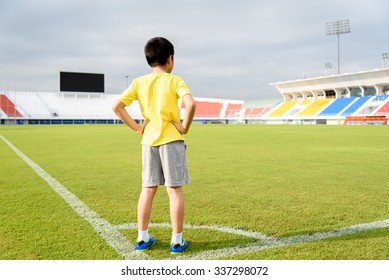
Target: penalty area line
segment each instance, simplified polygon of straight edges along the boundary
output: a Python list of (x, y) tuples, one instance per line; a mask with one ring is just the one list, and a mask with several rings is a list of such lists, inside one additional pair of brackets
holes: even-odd
[(119, 232), (117, 228), (101, 217), (97, 213), (92, 210), (76, 196), (68, 190), (60, 183), (42, 168), (23, 153), (4, 137), (0, 134), (0, 138), (30, 167), (59, 195), (63, 198), (66, 202), (75, 212), (89, 223), (94, 229), (105, 241), (113, 249), (126, 260), (141, 259), (150, 259), (147, 254), (136, 252), (134, 249), (134, 245)]

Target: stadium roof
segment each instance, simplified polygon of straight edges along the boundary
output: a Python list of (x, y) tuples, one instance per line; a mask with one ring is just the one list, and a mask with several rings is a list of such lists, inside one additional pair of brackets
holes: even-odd
[(314, 78), (310, 78), (284, 82), (270, 83), (270, 85), (275, 86), (279, 90), (282, 95), (286, 94), (290, 94), (303, 92), (324, 91), (328, 90), (347, 89), (354, 87), (374, 87), (379, 94), (384, 90), (389, 90), (389, 68), (385, 68), (383, 69), (379, 69), (354, 73), (347, 73), (338, 75), (324, 76)]

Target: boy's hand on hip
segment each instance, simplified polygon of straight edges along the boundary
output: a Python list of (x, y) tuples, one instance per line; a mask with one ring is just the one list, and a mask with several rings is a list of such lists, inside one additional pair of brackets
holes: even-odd
[(187, 133), (187, 129), (180, 123), (179, 123), (172, 121), (171, 122), (181, 134), (185, 134)]
[(143, 135), (144, 130), (146, 126), (150, 121), (151, 120), (147, 120), (141, 125), (139, 125), (139, 127), (137, 131), (136, 132), (137, 134), (142, 135)]

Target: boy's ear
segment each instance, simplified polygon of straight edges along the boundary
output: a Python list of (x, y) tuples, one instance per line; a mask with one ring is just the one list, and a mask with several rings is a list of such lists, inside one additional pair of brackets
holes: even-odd
[(167, 72), (170, 73), (171, 73), (172, 69), (173, 71), (174, 64), (173, 57), (174, 56), (170, 55), (167, 60), (166, 62)]

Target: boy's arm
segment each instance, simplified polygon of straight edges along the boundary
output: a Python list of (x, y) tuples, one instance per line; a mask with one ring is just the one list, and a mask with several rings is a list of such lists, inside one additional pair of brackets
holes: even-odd
[(135, 121), (128, 113), (125, 109), (126, 105), (119, 100), (121, 99), (117, 99), (114, 103), (112, 107), (112, 109), (117, 116), (130, 128), (136, 132), (137, 134), (142, 135), (145, 128), (145, 127), (149, 121), (150, 120), (146, 120), (143, 124), (144, 125), (138, 125)]
[(196, 108), (196, 104), (191, 94), (187, 94), (183, 96), (183, 102), (185, 105), (185, 110), (183, 122), (182, 124), (171, 121), (175, 126), (178, 131), (182, 134), (187, 134), (189, 130), (191, 124), (194, 117)]

